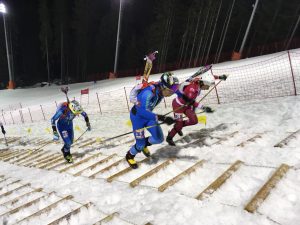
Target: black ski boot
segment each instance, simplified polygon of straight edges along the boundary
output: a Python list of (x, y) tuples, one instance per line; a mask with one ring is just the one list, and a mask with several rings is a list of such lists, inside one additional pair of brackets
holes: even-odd
[(172, 137), (168, 136), (167, 136), (166, 140), (170, 146), (176, 146), (175, 142), (174, 142)]
[(138, 167), (137, 163), (134, 159), (135, 156), (130, 153), (130, 151), (128, 151), (125, 158), (129, 165), (132, 169), (137, 169)]
[(69, 152), (65, 152), (63, 147), (61, 150), (65, 159), (68, 163), (73, 163), (73, 159), (71, 153)]
[(177, 132), (179, 136), (183, 136), (183, 134), (182, 130), (181, 130)]

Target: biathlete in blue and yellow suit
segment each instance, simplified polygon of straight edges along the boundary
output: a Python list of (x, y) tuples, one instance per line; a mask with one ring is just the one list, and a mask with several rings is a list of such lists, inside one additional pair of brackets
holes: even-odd
[[(61, 104), (58, 108), (54, 116), (52, 117), (51, 122), (54, 137), (53, 140), (58, 140), (59, 136), (57, 130), (57, 128), (64, 142), (64, 146), (61, 150), (63, 154), (63, 155), (67, 162), (72, 163), (73, 161), (72, 154), (71, 156), (70, 150), (74, 137), (73, 123), (73, 119), (80, 114), (84, 117), (87, 127), (90, 132), (91, 128), (87, 114), (83, 110), (79, 103), (74, 100), (68, 103), (66, 102)], [(56, 122), (57, 120), (57, 124), (56, 126)]]
[[(150, 153), (147, 147), (153, 144), (158, 144), (164, 142), (164, 136), (161, 128), (158, 124), (158, 120), (170, 125), (174, 123), (173, 118), (167, 116), (156, 114), (152, 112), (155, 107), (160, 103), (163, 97), (167, 97), (173, 94), (171, 87), (174, 83), (171, 73), (167, 73), (162, 75), (160, 82), (152, 84), (151, 85), (140, 90), (136, 97), (136, 101), (130, 112), (130, 117), (136, 142), (130, 149), (127, 153), (125, 158), (129, 165), (135, 170), (138, 166), (134, 158), (137, 153), (143, 152), (146, 157), (150, 157)], [(150, 132), (151, 136), (145, 138), (145, 128)]]

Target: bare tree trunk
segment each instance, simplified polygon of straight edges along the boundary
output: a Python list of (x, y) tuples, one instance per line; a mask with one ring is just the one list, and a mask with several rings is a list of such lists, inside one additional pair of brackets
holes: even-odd
[(194, 38), (191, 51), (189, 63), (189, 68), (191, 65), (191, 61), (193, 57), (194, 50), (196, 39), (198, 32), (199, 25), (200, 19), (202, 12), (202, 6), (201, 4), (200, 9), (198, 15), (197, 21), (196, 28), (194, 36)]
[(63, 54), (64, 51), (64, 47), (63, 44), (64, 46), (63, 37), (63, 29), (61, 24), (61, 81), (63, 84), (63, 72), (64, 66), (63, 68), (64, 60), (63, 62), (64, 58), (63, 56), (64, 52)]
[(206, 58), (205, 59), (205, 63), (203, 64), (206, 64), (209, 56), (212, 42), (214, 38), (214, 35), (215, 31), (219, 16), (220, 10), (222, 6), (222, 0), (220, 2), (220, 3), (219, 7), (215, 21), (215, 22), (213, 30), (212, 37), (211, 37), (208, 49)]
[(278, 5), (274, 14), (272, 18), (270, 26), (267, 28), (269, 28), (268, 31), (267, 35), (266, 35), (264, 40), (263, 43), (264, 43), (262, 48), (260, 52), (260, 55), (262, 55), (264, 50), (264, 44), (265, 46), (267, 42), (271, 33), (272, 29), (273, 26), (277, 18), (279, 11), (281, 7), (282, 0), (281, 0)]
[(209, 8), (207, 13), (206, 16), (205, 22), (202, 30), (200, 41), (198, 45), (198, 47), (194, 63), (194, 65), (195, 67), (199, 59), (200, 50), (202, 49), (202, 42), (204, 38), (203, 39), (207, 25), (207, 22), (210, 14), (210, 10), (212, 6), (212, 3), (210, 2)]
[(172, 9), (171, 17), (169, 23), (169, 28), (167, 37), (166, 41), (165, 52), (164, 58), (164, 62), (163, 66), (164, 64), (163, 70), (165, 70), (165, 68), (168, 51), (170, 40), (171, 35), (170, 34), (172, 33), (173, 27), (173, 20), (174, 12)]
[(49, 61), (49, 57), (48, 44), (47, 35), (46, 33), (45, 39), (46, 49), (46, 53), (47, 67), (47, 73), (48, 77), (47, 75), (49, 85), (50, 83), (50, 72)]
[(214, 15), (215, 15), (215, 10), (217, 10), (217, 4), (211, 16), (210, 22), (209, 29), (207, 32), (205, 39), (203, 51), (201, 55), (201, 61), (200, 59), (201, 64), (203, 64), (203, 60), (206, 52), (206, 47), (208, 40), (208, 39), (210, 36), (210, 32), (212, 27)]
[(229, 17), (226, 24), (225, 32), (222, 38), (222, 42), (218, 53), (216, 62), (219, 62), (220, 57), (223, 47), (223, 46), (226, 36), (228, 30), (228, 26), (230, 22), (233, 9), (235, 2), (235, 0), (233, 0), (232, 5), (230, 11)]
[[(173, 12), (173, 5), (170, 7), (168, 15), (168, 19), (167, 19), (165, 27), (166, 27), (166, 31), (165, 33), (163, 42), (162, 47), (161, 55), (159, 65), (159, 71), (162, 71), (165, 67), (164, 65), (166, 61), (166, 58), (168, 46), (168, 41), (170, 33), (171, 28), (171, 24)], [(173, 4), (174, 3), (172, 1), (171, 4)]]
[(190, 13), (188, 16), (188, 19), (185, 32), (183, 35), (182, 42), (183, 42), (182, 51), (180, 55), (180, 59), (179, 64), (180, 65), (183, 58), (183, 55), (185, 51), (186, 39), (187, 41), (189, 27), (190, 21)]

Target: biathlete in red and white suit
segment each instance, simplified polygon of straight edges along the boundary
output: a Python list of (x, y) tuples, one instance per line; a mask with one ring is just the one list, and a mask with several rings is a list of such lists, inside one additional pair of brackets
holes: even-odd
[[(172, 105), (174, 113), (174, 117), (176, 121), (172, 130), (168, 134), (166, 140), (169, 145), (175, 146), (173, 138), (177, 133), (182, 137), (182, 127), (194, 125), (198, 123), (198, 120), (194, 109), (201, 109), (207, 112), (212, 112), (212, 109), (201, 104), (195, 101), (200, 94), (201, 90), (208, 90), (210, 86), (215, 85), (215, 79), (227, 80), (227, 75), (215, 76), (208, 74), (203, 74), (200, 78), (196, 78), (189, 82), (184, 82), (178, 85), (178, 90), (175, 92), (178, 96), (173, 100)], [(184, 114), (188, 118), (183, 120)]]

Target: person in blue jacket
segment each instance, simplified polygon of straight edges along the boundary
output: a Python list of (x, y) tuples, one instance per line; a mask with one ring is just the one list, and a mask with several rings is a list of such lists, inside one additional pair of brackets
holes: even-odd
[[(173, 124), (174, 120), (172, 117), (156, 114), (152, 112), (155, 107), (159, 104), (164, 97), (168, 97), (174, 93), (171, 89), (172, 85), (174, 85), (174, 80), (171, 73), (167, 72), (161, 76), (160, 82), (152, 84), (145, 88), (140, 90), (136, 97), (136, 103), (132, 108), (130, 113), (130, 117), (136, 142), (130, 149), (127, 153), (125, 158), (129, 165), (134, 169), (139, 167), (134, 159), (136, 154), (142, 152), (146, 157), (150, 157), (150, 153), (147, 147), (153, 144), (158, 144), (164, 142), (164, 136), (161, 128), (158, 124), (158, 121), (161, 121), (169, 125)], [(151, 135), (150, 137), (145, 137), (145, 128), (149, 131)]]
[[(59, 135), (61, 136), (64, 142), (64, 146), (61, 150), (63, 154), (64, 157), (68, 163), (72, 163), (73, 161), (72, 154), (71, 156), (70, 150), (74, 137), (73, 123), (73, 119), (77, 116), (81, 114), (84, 118), (88, 129), (90, 132), (91, 128), (91, 127), (88, 116), (87, 116), (86, 112), (84, 112), (80, 104), (75, 100), (68, 102), (61, 103), (57, 110), (54, 116), (52, 117), (51, 122), (54, 138), (52, 139), (56, 141), (59, 140)], [(60, 134), (58, 134), (57, 130), (58, 128), (59, 133)], [(57, 125), (56, 123), (57, 120)]]

